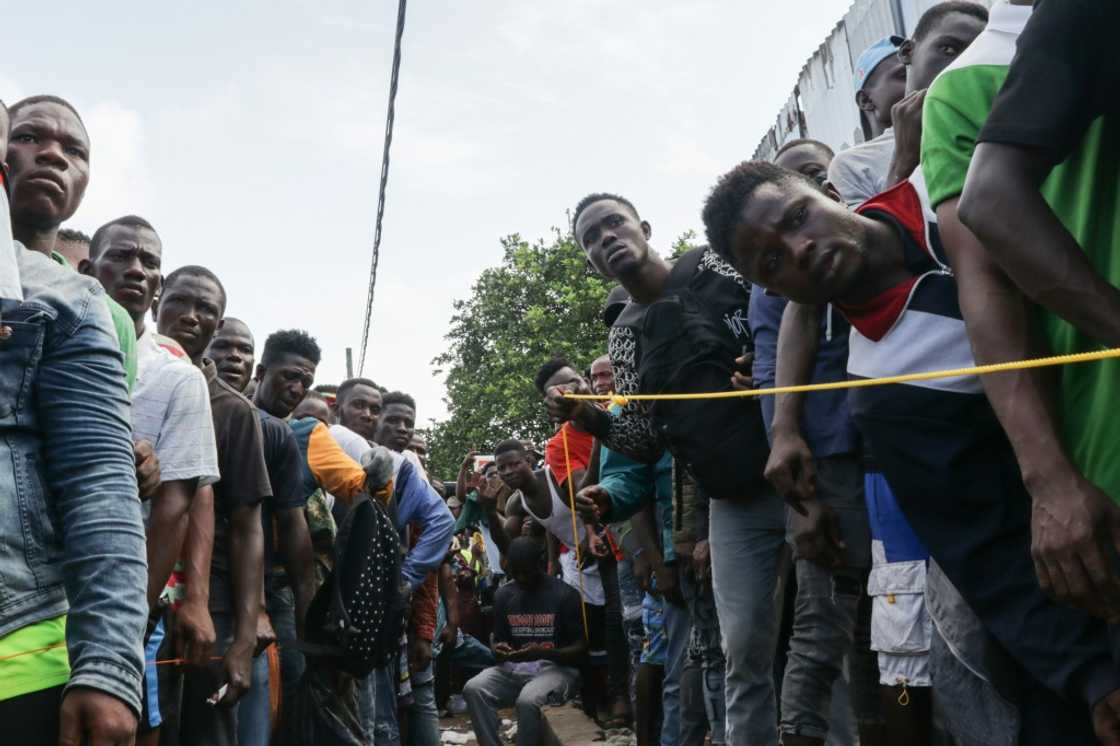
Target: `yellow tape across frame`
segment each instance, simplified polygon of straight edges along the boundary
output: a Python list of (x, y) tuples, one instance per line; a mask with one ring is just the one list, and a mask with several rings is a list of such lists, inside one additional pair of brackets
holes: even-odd
[(568, 399), (609, 401), (623, 407), (633, 401), (696, 400), (734, 398), (869, 387), (945, 378), (984, 375), (1026, 369), (1090, 362), (1120, 357), (1120, 347), (1103, 350), (960, 368), (900, 375), (869, 379), (855, 379), (832, 382), (761, 389), (695, 393), (645, 394), (622, 396), (614, 394), (600, 395), (564, 394)]

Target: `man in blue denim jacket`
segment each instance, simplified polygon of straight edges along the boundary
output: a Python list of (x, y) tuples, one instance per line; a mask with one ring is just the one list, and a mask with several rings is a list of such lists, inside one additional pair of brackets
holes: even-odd
[[(21, 298), (0, 297), (0, 313), (6, 333), (0, 337), (0, 461), (13, 466), (0, 472), (0, 667), (0, 715), (5, 741), (23, 744), (132, 744), (140, 705), (143, 637), (147, 615), (145, 547), (128, 414), (128, 398), (120, 349), (98, 284), (60, 267), (40, 253), (15, 249), (7, 234), (1, 247), (6, 281), (17, 273)], [(41, 686), (44, 671), (53, 677), (47, 689)], [(7, 224), (7, 202), (3, 201), (0, 220)], [(62, 660), (48, 661), (50, 652), (59, 650)], [(27, 646), (33, 640), (51, 640), (48, 645)]]

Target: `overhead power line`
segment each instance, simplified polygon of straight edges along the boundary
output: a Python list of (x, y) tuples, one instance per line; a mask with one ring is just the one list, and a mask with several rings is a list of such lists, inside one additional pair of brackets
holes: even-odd
[(390, 82), (381, 172), (369, 282), (366, 303), (358, 370), (360, 376), (364, 370), (369, 337), (382, 231), (382, 224), (384, 214), (395, 113), (395, 101), (397, 93), (401, 55), (401, 45), (405, 21), (407, 0), (399, 0), (392, 69)]

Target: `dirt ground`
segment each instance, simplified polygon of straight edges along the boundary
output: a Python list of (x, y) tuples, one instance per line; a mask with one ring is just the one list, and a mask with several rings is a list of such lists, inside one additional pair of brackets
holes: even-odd
[[(461, 715), (451, 715), (441, 718), (440, 724), (442, 743), (446, 746), (477, 746), (477, 741), (474, 736), (469, 718), (466, 714)], [(631, 731), (627, 729), (620, 729), (615, 731), (605, 732), (599, 731), (595, 740), (596, 746), (631, 746), (635, 742)], [(499, 711), (505, 742), (512, 744), (515, 740), (514, 713), (513, 709), (504, 709)]]

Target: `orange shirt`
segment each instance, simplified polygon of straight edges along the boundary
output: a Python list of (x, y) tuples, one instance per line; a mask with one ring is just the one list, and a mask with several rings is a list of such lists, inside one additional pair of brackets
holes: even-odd
[(572, 472), (580, 470), (586, 470), (590, 464), (595, 440), (593, 435), (576, 429), (571, 422), (566, 422), (549, 441), (546, 447), (545, 460), (557, 484), (562, 487), (567, 481), (568, 470), (565, 458), (563, 434), (566, 430), (567, 437), (568, 457)]

